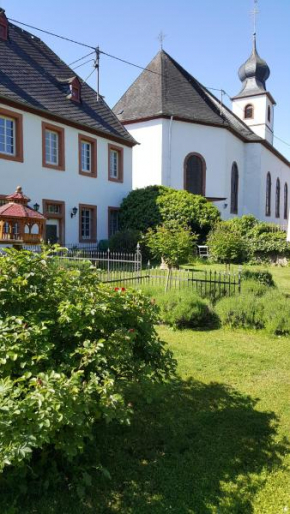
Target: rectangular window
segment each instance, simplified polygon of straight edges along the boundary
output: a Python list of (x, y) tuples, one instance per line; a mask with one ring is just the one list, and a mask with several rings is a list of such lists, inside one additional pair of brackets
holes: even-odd
[(61, 214), (61, 204), (47, 204), (47, 213), (52, 214)]
[(22, 115), (13, 111), (9, 111), (5, 109), (0, 108), (0, 158), (10, 160), (18, 161), (23, 162), (23, 146), (22, 123)]
[(96, 242), (96, 228), (97, 208), (96, 206), (86, 205), (81, 204), (79, 207), (79, 236), (80, 242)]
[(81, 141), (81, 171), (91, 173), (91, 165), (92, 157), (91, 153), (92, 153), (91, 143), (90, 143), (86, 141)]
[(119, 182), (123, 182), (123, 149), (112, 145), (108, 145), (108, 176), (109, 180)]
[(47, 164), (58, 165), (59, 163), (59, 136), (57, 132), (49, 131), (51, 130), (46, 130), (45, 133), (45, 160)]
[(42, 138), (43, 166), (54, 169), (63, 171), (65, 168), (65, 161), (64, 138), (64, 129), (60, 127), (49, 124), (45, 122), (42, 122)]
[(117, 232), (119, 231), (119, 210), (118, 208), (110, 207), (108, 209), (108, 236), (109, 238)]
[(97, 140), (81, 134), (79, 134), (79, 174), (92, 177), (97, 177)]
[(0, 117), (0, 152), (6, 154), (14, 156), (15, 154), (15, 141), (16, 137), (15, 130), (15, 120), (10, 118)]

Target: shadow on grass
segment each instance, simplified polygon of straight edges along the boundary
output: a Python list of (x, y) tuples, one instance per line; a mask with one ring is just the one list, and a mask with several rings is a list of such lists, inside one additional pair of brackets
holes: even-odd
[(257, 401), (219, 383), (206, 384), (192, 380), (178, 381), (150, 389), (151, 403), (146, 402), (135, 392), (129, 395), (135, 406), (135, 417), (130, 427), (113, 425), (105, 427), (100, 425), (97, 431), (97, 444), (101, 451), (102, 465), (110, 471), (112, 479), (108, 480), (98, 474), (94, 478), (93, 490), (83, 505), (77, 505), (68, 492), (63, 491), (38, 504), (34, 501), (25, 513), (57, 514), (78, 513), (161, 514), (169, 512), (179, 514), (240, 513), (252, 514), (254, 496), (263, 483), (267, 474), (281, 464), (282, 457), (288, 450), (288, 442), (278, 444), (275, 440), (278, 419), (273, 412), (261, 412), (255, 409)]

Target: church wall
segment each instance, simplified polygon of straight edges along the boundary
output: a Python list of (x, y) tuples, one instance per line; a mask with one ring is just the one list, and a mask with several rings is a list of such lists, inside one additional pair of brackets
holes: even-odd
[[(289, 200), (290, 190), (290, 167), (288, 166), (275, 155), (270, 152), (267, 148), (261, 146), (261, 183), (260, 187), (262, 192), (261, 199), (261, 203), (260, 207), (263, 218), (267, 221), (273, 222), (277, 224), (283, 225), (287, 224), (287, 220), (284, 219), (284, 187), (285, 181), (288, 185), (288, 208), (290, 204)], [(272, 181), (271, 202), (271, 217), (265, 216), (266, 182), (266, 177), (268, 172), (270, 172)], [(278, 177), (280, 180), (280, 218), (276, 218), (275, 213), (275, 201), (276, 183)]]
[(261, 181), (261, 157), (262, 145), (247, 143), (245, 146), (245, 162), (244, 185), (244, 202), (243, 214), (253, 214), (257, 219), (263, 220), (265, 216), (265, 207), (263, 191), (261, 191), (262, 184)]
[(126, 128), (139, 144), (134, 147), (133, 152), (133, 189), (145, 187), (148, 185), (162, 185), (162, 134), (163, 128), (162, 124), (163, 120), (158, 120), (154, 120), (131, 124), (126, 124)]

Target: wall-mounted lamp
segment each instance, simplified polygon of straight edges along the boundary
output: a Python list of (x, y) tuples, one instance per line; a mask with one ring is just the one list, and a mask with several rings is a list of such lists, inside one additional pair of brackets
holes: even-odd
[(78, 211), (78, 208), (77, 207), (73, 207), (71, 213), (71, 218), (75, 217)]
[(227, 203), (224, 203), (223, 207), (225, 208), (223, 209), (226, 209), (228, 205)]
[(40, 204), (36, 203), (33, 205), (33, 209), (37, 212), (38, 211), (40, 206), (38, 205)]

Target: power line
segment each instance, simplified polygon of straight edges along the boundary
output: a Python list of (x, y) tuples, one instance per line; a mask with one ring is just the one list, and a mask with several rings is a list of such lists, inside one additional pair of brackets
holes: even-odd
[(84, 59), (87, 57), (88, 57), (94, 53), (96, 52), (94, 51), (91, 52), (76, 60), (69, 64), (68, 66), (71, 66)]
[(80, 64), (77, 66), (71, 69), (73, 70), (73, 71), (84, 65), (88, 64), (90, 62), (94, 61), (94, 59), (90, 59), (86, 61), (85, 62)]
[(17, 23), (24, 26), (41, 32), (58, 38), (75, 44), (95, 50), (95, 48), (93, 46), (68, 38), (64, 36), (59, 35), (43, 29), (21, 22), (20, 21), (9, 18), (7, 19), (12, 22)]
[[(96, 48), (92, 46), (82, 42), (77, 41), (67, 37), (59, 35), (41, 28), (30, 25), (20, 21), (9, 18), (8, 19), (12, 22), (22, 25), (31, 29), (36, 30), (51, 36), (88, 48), (92, 49), (93, 51), (78, 59), (72, 62), (69, 66), (71, 66), (76, 63), (80, 61), (93, 54), (96, 50)], [(144, 67), (131, 62), (122, 58), (113, 55), (99, 49), (99, 53), (118, 61), (136, 68), (167, 78), (166, 75)], [(224, 94), (231, 100), (230, 96), (224, 89), (203, 86), (200, 84), (201, 87), (210, 90), (219, 92), (222, 94)], [(287, 142), (275, 135), (272, 136), (281, 142), (286, 145), (290, 147), (290, 143)], [(94, 60), (92, 59), (87, 61), (74, 68), (74, 70)], [(88, 80), (95, 70), (95, 68), (84, 81), (86, 82)], [(222, 107), (224, 104), (221, 101)]]

